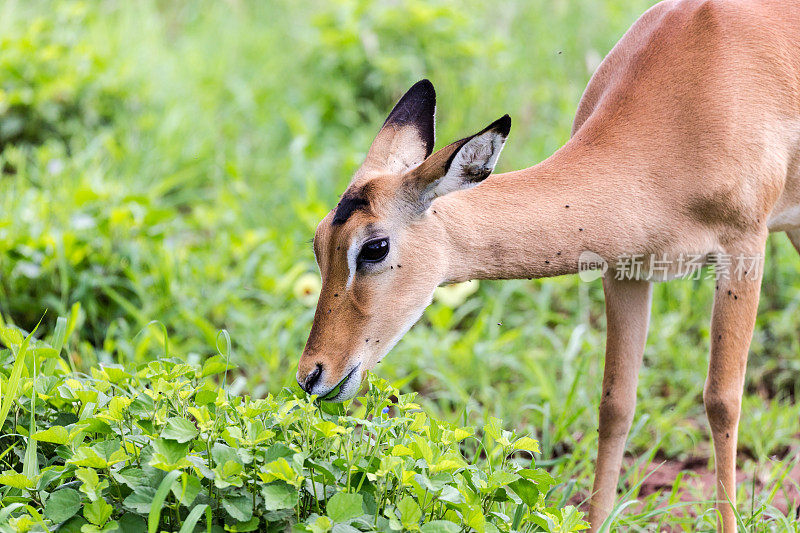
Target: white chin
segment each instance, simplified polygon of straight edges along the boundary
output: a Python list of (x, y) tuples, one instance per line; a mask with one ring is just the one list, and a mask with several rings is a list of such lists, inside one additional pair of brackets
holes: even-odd
[(327, 402), (342, 402), (355, 397), (360, 390), (363, 376), (363, 371), (360, 364), (359, 367), (355, 369), (345, 383), (341, 384), (339, 391), (336, 395), (324, 398), (322, 401)]

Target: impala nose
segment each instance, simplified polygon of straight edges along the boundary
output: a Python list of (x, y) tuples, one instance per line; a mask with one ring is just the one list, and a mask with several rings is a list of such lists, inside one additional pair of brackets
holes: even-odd
[(317, 363), (315, 368), (308, 373), (304, 380), (298, 379), (298, 383), (303, 390), (310, 394), (313, 390), (314, 386), (319, 380), (322, 374), (323, 366), (321, 363)]

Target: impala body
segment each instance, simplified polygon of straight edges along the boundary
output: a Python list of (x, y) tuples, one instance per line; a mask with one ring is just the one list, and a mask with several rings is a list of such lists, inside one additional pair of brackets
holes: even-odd
[[(765, 241), (770, 231), (786, 232), (800, 252), (800, 3), (789, 1), (716, 1), (684, 0), (661, 2), (645, 13), (615, 46), (592, 77), (579, 105), (570, 141), (548, 159), (524, 170), (490, 176), (511, 126), (507, 115), (483, 130), (433, 153), (435, 93), (427, 79), (415, 84), (395, 106), (340, 201), (318, 226), (313, 246), (322, 277), (322, 292), (297, 376), (303, 389), (333, 401), (355, 396), (363, 373), (375, 365), (422, 314), (438, 284), (467, 280), (545, 277), (578, 272), (581, 255), (590, 252), (610, 266), (603, 279), (607, 319), (606, 357), (599, 416), (599, 447), (589, 519), (596, 531), (612, 509), (625, 442), (635, 410), (636, 384), (648, 328), (652, 282), (678, 276), (686, 255), (698, 258), (695, 266), (714, 263), (719, 268), (724, 257), (756, 258), (748, 269), (717, 276), (711, 329), (710, 356), (704, 399), (714, 444), (720, 528), (736, 531), (734, 511), (736, 444), (746, 361), (758, 306)], [(634, 275), (618, 276), (624, 257), (644, 257), (644, 267)], [(656, 274), (647, 267), (654, 257), (668, 265)]]

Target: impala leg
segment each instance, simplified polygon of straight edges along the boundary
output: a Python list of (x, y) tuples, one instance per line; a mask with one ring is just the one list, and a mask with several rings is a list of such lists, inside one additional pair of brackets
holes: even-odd
[(703, 396), (706, 411), (713, 438), (716, 474), (717, 508), (721, 515), (721, 530), (727, 533), (735, 532), (737, 528), (733, 506), (727, 502), (736, 502), (736, 463), (737, 435), (747, 357), (755, 322), (760, 292), (761, 270), (759, 265), (757, 279), (718, 279), (713, 309), (711, 329), (711, 349), (708, 373)]
[(648, 329), (652, 286), (650, 282), (634, 280), (615, 280), (604, 278), (604, 285), (607, 326), (606, 354), (602, 394), (599, 412), (599, 444), (593, 492), (590, 502), (589, 519), (592, 531), (597, 531), (613, 507), (625, 444), (635, 410), (637, 381)]
[(800, 229), (794, 229), (786, 232), (791, 242), (799, 254), (800, 252)]

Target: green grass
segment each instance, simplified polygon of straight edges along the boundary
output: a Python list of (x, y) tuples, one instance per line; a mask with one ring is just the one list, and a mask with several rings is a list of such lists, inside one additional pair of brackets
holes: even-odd
[(60, 356), (69, 321), (59, 319), (55, 332), (43, 341), (12, 327), (0, 326), (0, 336), (20, 372), (0, 370), (0, 375), (22, 391), (6, 391), (5, 399), (15, 404), (12, 417), (0, 416), (3, 467), (0, 471), (0, 533), (51, 531), (93, 533), (228, 531), (289, 531), (294, 533), (418, 531), (425, 533), (459, 533), (463, 524), (483, 533), (557, 531), (566, 533), (586, 529), (583, 514), (549, 489), (557, 482), (535, 463), (538, 441), (502, 428), (502, 422), (492, 417), (483, 428), (464, 427), (428, 417), (415, 401), (416, 393), (402, 394), (384, 380), (371, 375), (365, 395), (346, 405), (320, 404), (316, 398), (288, 390), (259, 399), (231, 394), (226, 388), (227, 358), (220, 354), (194, 366), (169, 355), (167, 349), (159, 360), (128, 367), (117, 365), (90, 368), (89, 376), (73, 372)]
[[(0, 182), (0, 311), (6, 321), (31, 331), (46, 310), (42, 330), (52, 332), (56, 317), (75, 311), (76, 335), (67, 344), (71, 363), (80, 371), (96, 363), (138, 364), (162, 355), (164, 332), (149, 322), (157, 319), (169, 334), (171, 354), (196, 363), (216, 353), (221, 328), (230, 332), (230, 354), (240, 369), (228, 376), (231, 391), (265, 395), (291, 383), (314, 311), (294, 294), (298, 278), (316, 270), (308, 241), (317, 222), (336, 202), (394, 100), (417, 79), (430, 77), (438, 92), (439, 146), (509, 112), (515, 122), (497, 171), (522, 168), (545, 158), (568, 139), (573, 112), (595, 65), (651, 1), (508, 2), (501, 9), (474, 1), (455, 4), (406, 0), (393, 5), (341, 0), (314, 3), (268, 2), (3, 3), (0, 7)], [(405, 392), (419, 391), (425, 407), (443, 419), (481, 425), (492, 416), (540, 438), (544, 465), (562, 481), (562, 497), (578, 504), (588, 496), (591, 484), (604, 344), (603, 287), (571, 277), (550, 280), (488, 282), (456, 309), (437, 302), (375, 371)], [(800, 258), (781, 234), (771, 236), (761, 306), (750, 358), (740, 433), (740, 466), (746, 476), (738, 497), (742, 520), (766, 529), (775, 514), (770, 508), (797, 479), (785, 474), (797, 450), (800, 380)], [(650, 464), (711, 456), (701, 396), (706, 371), (712, 282), (683, 280), (657, 286), (628, 459), (622, 491), (636, 487)], [(713, 529), (707, 497), (686, 474), (674, 489), (691, 502), (653, 518), (646, 514), (677, 499), (668, 489), (625, 508), (619, 518), (631, 530), (658, 519), (689, 531)], [(799, 504), (790, 501), (790, 518)]]

